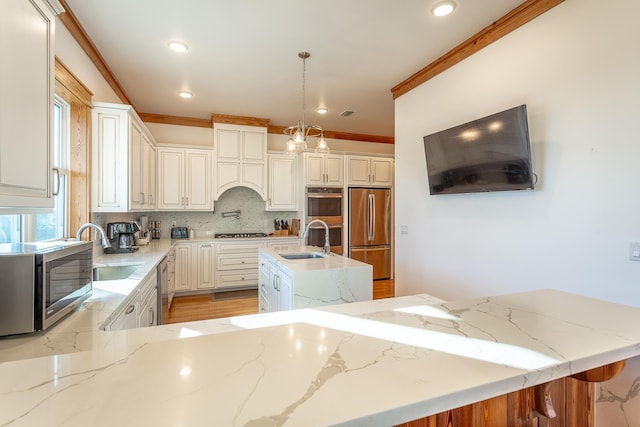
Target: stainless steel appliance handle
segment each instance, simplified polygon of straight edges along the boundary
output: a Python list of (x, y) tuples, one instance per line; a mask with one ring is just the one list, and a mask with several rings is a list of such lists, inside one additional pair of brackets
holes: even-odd
[(367, 230), (367, 234), (368, 240), (372, 240), (372, 219), (373, 199), (373, 195), (369, 193), (368, 198), (368, 217)]
[(307, 193), (307, 198), (324, 199), (340, 199), (343, 197), (341, 193)]
[[(311, 225), (309, 228), (313, 230), (315, 230), (319, 229), (324, 230), (325, 228), (324, 226), (320, 225)], [(332, 229), (342, 228), (342, 224), (334, 224), (332, 225), (328, 225), (329, 228)]]
[(372, 203), (371, 224), (371, 240), (375, 240), (376, 210), (376, 201), (375, 194), (371, 194)]

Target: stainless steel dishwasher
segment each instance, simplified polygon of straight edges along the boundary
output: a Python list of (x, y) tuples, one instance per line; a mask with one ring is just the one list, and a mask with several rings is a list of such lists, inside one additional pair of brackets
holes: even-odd
[(170, 295), (171, 287), (172, 287), (175, 264), (175, 251), (171, 250), (167, 256), (161, 261), (157, 268), (158, 298), (158, 303), (157, 314), (158, 324), (167, 324), (169, 317)]

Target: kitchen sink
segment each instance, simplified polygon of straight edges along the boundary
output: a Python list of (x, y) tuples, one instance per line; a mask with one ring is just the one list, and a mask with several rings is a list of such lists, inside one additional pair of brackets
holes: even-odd
[(324, 258), (327, 256), (319, 252), (300, 252), (298, 253), (290, 253), (280, 254), (280, 256), (286, 259), (290, 260), (303, 259), (307, 259)]
[(93, 280), (96, 281), (119, 280), (128, 278), (134, 271), (138, 269), (141, 263), (136, 264), (123, 264), (119, 265), (97, 266), (93, 266)]

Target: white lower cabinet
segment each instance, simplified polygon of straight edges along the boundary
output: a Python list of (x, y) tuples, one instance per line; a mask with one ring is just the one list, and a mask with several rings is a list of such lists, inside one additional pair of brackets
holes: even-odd
[(175, 264), (174, 287), (174, 292), (191, 291), (191, 284), (194, 276), (193, 259), (194, 243), (178, 243), (175, 247)]
[(214, 244), (210, 242), (205, 243), (197, 243), (197, 258), (196, 267), (197, 274), (195, 283), (192, 287), (193, 290), (209, 289), (213, 289), (215, 285), (214, 276), (215, 267), (214, 266), (215, 259)]
[(138, 327), (146, 327), (153, 326), (157, 325), (157, 291), (155, 288), (152, 292), (148, 294), (146, 298), (142, 304), (139, 315), (138, 323)]
[(137, 328), (138, 326), (140, 303), (140, 291), (136, 290), (128, 297), (123, 309), (118, 314), (109, 324), (105, 329), (111, 331)]
[(259, 311), (262, 313), (289, 310), (293, 308), (293, 288), (294, 284), (293, 279), (287, 271), (279, 267), (277, 263), (268, 260), (267, 258), (260, 256), (259, 259)]
[(215, 283), (215, 289), (246, 288), (254, 288), (258, 286), (258, 252), (260, 248), (266, 247), (266, 242), (243, 242), (225, 242), (216, 244)]

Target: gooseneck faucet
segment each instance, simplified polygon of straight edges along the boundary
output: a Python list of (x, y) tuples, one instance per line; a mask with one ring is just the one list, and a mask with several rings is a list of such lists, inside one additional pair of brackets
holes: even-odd
[(303, 234), (303, 241), (307, 236), (311, 225), (315, 223), (319, 223), (323, 225), (325, 229), (325, 242), (322, 253), (325, 255), (329, 255), (330, 251), (329, 230), (327, 223), (319, 219), (314, 219), (308, 223), (305, 230)]
[(80, 240), (83, 231), (88, 228), (94, 228), (99, 232), (101, 240), (101, 244), (103, 248), (107, 248), (112, 247), (106, 236), (106, 233), (102, 227), (96, 224), (90, 223), (86, 223), (79, 228), (76, 235), (76, 240)]

